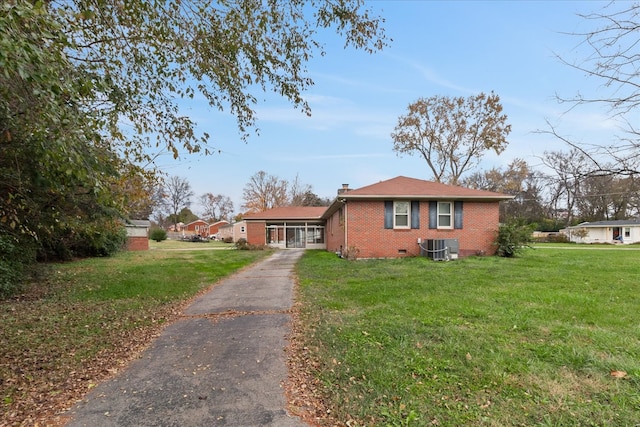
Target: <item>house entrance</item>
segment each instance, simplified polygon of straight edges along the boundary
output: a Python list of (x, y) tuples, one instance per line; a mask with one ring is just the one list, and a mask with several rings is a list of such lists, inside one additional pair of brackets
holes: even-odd
[(301, 227), (286, 227), (286, 248), (306, 248), (306, 239), (305, 226)]
[(622, 231), (621, 227), (613, 227), (613, 231), (612, 238), (614, 240), (618, 240), (622, 241)]

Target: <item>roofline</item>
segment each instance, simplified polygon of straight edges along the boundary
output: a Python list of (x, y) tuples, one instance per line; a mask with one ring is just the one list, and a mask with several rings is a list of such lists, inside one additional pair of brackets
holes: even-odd
[(416, 200), (471, 200), (496, 201), (513, 199), (516, 197), (512, 195), (493, 195), (489, 196), (483, 195), (476, 196), (468, 195), (383, 195), (361, 195), (344, 193), (337, 198), (347, 200), (352, 199), (360, 199), (358, 200), (369, 199), (373, 200), (382, 199), (388, 200), (391, 199), (398, 199), (403, 200), (407, 199)]
[(573, 226), (567, 226), (566, 229), (587, 228), (607, 227), (624, 226), (640, 226), (640, 222), (633, 220), (608, 220), (603, 221), (597, 221), (581, 223)]
[(440, 200), (471, 201), (482, 201), (493, 202), (497, 201), (510, 200), (516, 197), (511, 195), (481, 196), (437, 196), (415, 195), (356, 195), (344, 193), (337, 196), (321, 217), (323, 219), (327, 219), (337, 211), (339, 207), (345, 204), (350, 200), (418, 200), (425, 201)]
[(281, 216), (273, 217), (275, 216), (265, 217), (259, 217), (243, 218), (244, 221), (253, 221), (276, 220), (295, 220), (302, 221), (315, 220), (319, 220), (323, 219), (324, 214), (317, 216), (310, 217), (312, 216), (299, 217)]

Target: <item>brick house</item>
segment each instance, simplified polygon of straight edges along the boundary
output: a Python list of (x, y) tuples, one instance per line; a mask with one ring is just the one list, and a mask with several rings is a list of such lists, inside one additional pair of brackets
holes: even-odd
[(279, 207), (262, 212), (245, 215), (244, 220), (246, 227), (246, 238), (248, 243), (262, 245), (266, 244), (278, 248), (295, 248), (326, 249), (325, 240), (325, 231), (323, 215), (328, 207)]
[(226, 226), (230, 224), (228, 221), (224, 220), (219, 220), (209, 225), (209, 231), (208, 229), (209, 236), (216, 235), (218, 235), (219, 231), (221, 227)]
[(209, 224), (203, 220), (199, 219), (189, 223), (185, 225), (183, 229), (183, 233), (189, 235), (194, 235), (209, 236)]
[(246, 216), (248, 243), (273, 245), (277, 247), (295, 247), (320, 248), (341, 253), (348, 249), (357, 249), (359, 258), (393, 258), (426, 254), (437, 248), (428, 245), (444, 241), (450, 242), (457, 255), (493, 254), (495, 250), (493, 244), (499, 223), (499, 202), (513, 198), (507, 195), (400, 176), (392, 179), (356, 189), (350, 189), (345, 184), (331, 205), (325, 208), (298, 207), (280, 208)]

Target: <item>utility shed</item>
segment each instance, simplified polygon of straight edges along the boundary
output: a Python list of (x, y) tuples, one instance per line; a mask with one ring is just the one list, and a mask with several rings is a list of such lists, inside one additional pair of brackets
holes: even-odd
[(128, 220), (126, 224), (127, 242), (126, 250), (136, 251), (149, 249), (149, 239), (148, 235), (150, 226), (150, 220)]

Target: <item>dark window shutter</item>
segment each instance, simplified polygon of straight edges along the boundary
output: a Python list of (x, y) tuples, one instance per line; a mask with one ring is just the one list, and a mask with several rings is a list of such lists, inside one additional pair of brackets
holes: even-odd
[(430, 201), (429, 204), (429, 229), (433, 229), (437, 228), (437, 201)]
[(384, 228), (387, 229), (392, 229), (393, 227), (393, 201), (385, 201), (384, 204)]
[(411, 228), (414, 229), (419, 229), (420, 227), (420, 202), (418, 201), (412, 201), (411, 204)]
[(458, 201), (454, 202), (454, 228), (457, 229), (462, 229), (463, 227), (463, 202), (461, 201)]

